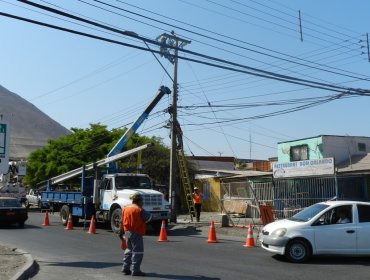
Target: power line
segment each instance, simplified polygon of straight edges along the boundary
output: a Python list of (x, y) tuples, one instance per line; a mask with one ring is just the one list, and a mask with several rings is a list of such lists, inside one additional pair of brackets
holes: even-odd
[[(176, 28), (210, 39), (226, 44), (264, 55), (278, 59), (308, 67), (314, 68), (316, 67), (305, 65), (306, 64), (296, 62), (266, 54), (258, 51), (249, 49), (244, 47), (227, 42), (202, 34), (167, 23), (130, 11), (126, 9), (121, 8), (98, 0), (92, 0), (94, 1), (110, 7), (136, 15), (159, 23), (168, 25), (172, 27)], [(91, 6), (116, 14), (118, 14), (114, 12), (103, 8), (86, 2), (82, 0), (77, 0)], [(346, 75), (344, 74), (338, 73), (334, 71), (331, 71), (323, 69), (319, 69), (317, 70), (332, 72), (330, 73), (341, 75)], [(267, 49), (268, 50), (275, 53), (282, 54), (291, 58), (292, 56), (287, 55), (282, 53)], [(315, 64), (324, 67), (328, 68), (328, 66), (322, 64), (314, 63)], [(215, 48), (218, 48), (214, 46), (207, 44), (203, 42), (199, 42), (206, 45)], [(256, 46), (256, 45), (244, 42), (249, 45)], [(336, 69), (340, 71), (349, 72), (340, 69)], [(190, 38), (192, 41), (198, 41), (194, 39)], [(266, 48), (261, 47), (257, 46), (258, 47), (266, 50)], [(117, 0), (118, 2), (125, 3), (125, 2)], [(221, 35), (224, 37), (231, 38), (227, 36)], [(299, 60), (303, 59), (293, 57)], [(149, 24), (139, 21), (140, 22), (149, 25)], [(309, 61), (305, 61), (309, 63), (313, 63)], [(233, 40), (240, 41), (233, 38)], [(226, 51), (228, 50), (223, 49), (222, 50)], [(130, 18), (131, 19), (137, 21), (137, 20)], [(119, 14), (117, 15), (124, 16)], [(159, 29), (161, 28), (155, 27)], [(24, 0), (17, 0), (22, 1)], [(262, 63), (264, 62), (259, 61)], [(210, 32), (212, 31), (207, 31)]]
[[(165, 46), (174, 49), (193, 55), (234, 66), (255, 71), (255, 72), (240, 70), (233, 68), (189, 58), (182, 56), (177, 56), (178, 58), (210, 66), (232, 71), (238, 71), (242, 73), (288, 82), (327, 90), (341, 89), (342, 90), (351, 90), (353, 89), (311, 81), (274, 73), (272, 72), (266, 71), (236, 63), (187, 50), (170, 46)], [(0, 15), (16, 19), (51, 28), (56, 29), (75, 34), (112, 43), (147, 51), (150, 51), (142, 47), (105, 38), (98, 36), (77, 31), (65, 28), (28, 19), (4, 13), (0, 13)], [(139, 36), (127, 31), (122, 31), (77, 17), (40, 5), (33, 3), (31, 4), (39, 6), (50, 11), (80, 20), (112, 31), (151, 43), (156, 45), (160, 45), (156, 41)], [(24, 0), (17, 0), (23, 2), (28, 2)], [(157, 50), (152, 52), (160, 53)]]

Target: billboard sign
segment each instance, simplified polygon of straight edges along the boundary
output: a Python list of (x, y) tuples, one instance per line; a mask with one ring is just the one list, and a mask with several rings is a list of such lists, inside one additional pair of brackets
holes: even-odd
[(9, 166), (9, 127), (8, 125), (4, 123), (0, 123), (0, 174), (3, 174), (8, 172)]
[(330, 175), (334, 174), (334, 158), (325, 158), (321, 159), (307, 160), (301, 161), (297, 161), (281, 163), (273, 163), (273, 177), (276, 178), (302, 177), (307, 176), (311, 176)]

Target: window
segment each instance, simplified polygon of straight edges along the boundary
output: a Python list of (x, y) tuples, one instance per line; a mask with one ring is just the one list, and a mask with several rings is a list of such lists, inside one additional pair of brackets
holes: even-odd
[(149, 178), (144, 176), (117, 176), (115, 179), (116, 188), (119, 189), (150, 189), (151, 187), (151, 183)]
[(366, 152), (366, 144), (364, 143), (358, 143), (358, 150), (361, 152)]
[(298, 146), (292, 146), (290, 149), (290, 160), (292, 161), (296, 161), (307, 160), (308, 158), (308, 146), (306, 145), (302, 145)]
[(106, 178), (101, 182), (100, 188), (106, 190), (111, 190), (111, 180)]
[(352, 223), (352, 206), (350, 205), (346, 205), (344, 206), (339, 206), (331, 209), (324, 213), (314, 224), (315, 225), (322, 225), (341, 224)]
[(359, 222), (361, 223), (370, 222), (370, 206), (366, 205), (357, 205), (359, 218)]

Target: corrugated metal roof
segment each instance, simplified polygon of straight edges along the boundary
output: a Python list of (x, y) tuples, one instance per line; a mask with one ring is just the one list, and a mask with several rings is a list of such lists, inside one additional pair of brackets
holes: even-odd
[(347, 172), (349, 172), (370, 171), (370, 153), (366, 154), (353, 156), (349, 159), (336, 165), (338, 173)]

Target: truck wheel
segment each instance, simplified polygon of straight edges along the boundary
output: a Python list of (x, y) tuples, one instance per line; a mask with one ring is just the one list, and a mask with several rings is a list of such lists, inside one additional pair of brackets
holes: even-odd
[(114, 233), (118, 234), (121, 228), (122, 218), (122, 212), (121, 208), (116, 208), (112, 213), (110, 218), (111, 228)]
[(63, 205), (61, 209), (60, 210), (60, 217), (62, 225), (65, 226), (67, 225), (70, 212), (70, 210), (68, 206), (67, 205)]

